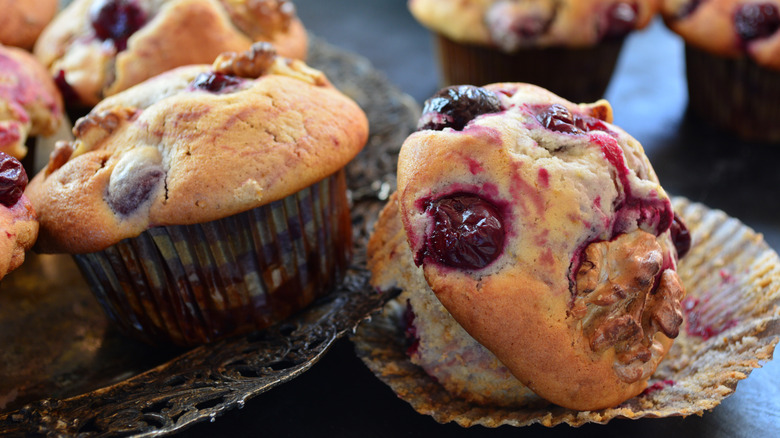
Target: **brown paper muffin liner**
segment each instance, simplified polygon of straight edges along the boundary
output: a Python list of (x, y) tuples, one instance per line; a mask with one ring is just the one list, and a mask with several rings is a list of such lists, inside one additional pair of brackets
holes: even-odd
[(508, 53), (490, 47), (458, 43), (438, 34), (435, 37), (443, 86), (467, 84), (480, 86), (498, 82), (527, 82), (543, 87), (573, 102), (593, 102), (603, 97), (616, 65), (624, 39), (604, 41), (591, 48), (572, 48), (558, 47), (522, 49), (514, 53)]
[(684, 302), (685, 323), (674, 345), (655, 373), (644, 392), (616, 407), (597, 411), (576, 411), (552, 405), (542, 408), (513, 409), (476, 405), (454, 397), (420, 368), (410, 362), (406, 354), (402, 317), (404, 306), (396, 300), (387, 305), (381, 314), (361, 326), (352, 338), (358, 355), (373, 373), (421, 414), (429, 415), (441, 423), (454, 422), (466, 427), (477, 425), (496, 427), (503, 425), (524, 426), (538, 423), (549, 427), (564, 423), (574, 426), (590, 423), (605, 423), (614, 418), (686, 416), (711, 410), (735, 390), (738, 381), (745, 378), (764, 361), (770, 360), (780, 336), (780, 259), (759, 234), (722, 212), (679, 198), (674, 198), (674, 209), (687, 223), (693, 239), (692, 249), (681, 261), (677, 271), (687, 290), (687, 296)]
[(102, 251), (73, 256), (102, 307), (126, 334), (153, 344), (172, 343), (185, 346), (205, 343), (231, 335), (262, 329), (282, 320), (311, 303), (314, 299), (327, 293), (343, 279), (351, 254), (351, 225), (346, 190), (345, 174), (343, 170), (320, 182), (275, 202), (222, 219), (193, 225), (163, 226), (149, 229), (137, 237), (126, 239)]
[(698, 116), (712, 125), (732, 132), (747, 140), (766, 142), (780, 142), (780, 72), (763, 68), (747, 57), (733, 59), (721, 57), (690, 46), (686, 45), (686, 70), (690, 109)]

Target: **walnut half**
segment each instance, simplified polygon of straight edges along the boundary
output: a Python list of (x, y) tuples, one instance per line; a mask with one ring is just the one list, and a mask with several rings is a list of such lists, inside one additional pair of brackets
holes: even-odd
[(662, 354), (663, 349), (654, 336), (659, 332), (670, 338), (676, 338), (682, 321), (681, 301), (684, 296), (684, 290), (675, 271), (671, 269), (663, 269), (663, 252), (654, 235), (638, 230), (621, 236), (614, 240), (591, 243), (585, 250), (582, 262), (576, 274), (576, 294), (570, 315), (581, 321), (583, 334), (587, 337), (591, 350), (598, 355), (613, 347), (615, 352), (614, 370), (623, 381), (630, 383), (649, 377), (654, 368), (651, 360)]

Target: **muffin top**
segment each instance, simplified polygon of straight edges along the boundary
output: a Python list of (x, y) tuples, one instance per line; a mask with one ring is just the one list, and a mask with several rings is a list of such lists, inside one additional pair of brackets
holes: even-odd
[(417, 20), (430, 29), (457, 42), (497, 47), (509, 53), (523, 48), (555, 46), (570, 47), (587, 47), (595, 45), (606, 39), (623, 37), (633, 30), (645, 27), (658, 10), (658, 0), (463, 0), (459, 1), (443, 0), (409, 0), (409, 8)]
[(26, 142), (28, 135), (52, 135), (63, 121), (63, 105), (62, 98), (48, 73), (31, 54), (21, 49), (0, 45), (0, 150), (20, 159), (27, 154)]
[(247, 50), (254, 41), (272, 42), (283, 56), (304, 60), (307, 48), (307, 36), (291, 2), (286, 0), (75, 0), (59, 14), (43, 32), (35, 46), (34, 53), (56, 78), (68, 102), (91, 106), (106, 96), (114, 94), (153, 76), (179, 66), (212, 62), (221, 52)]
[(662, 0), (662, 13), (665, 21), (669, 28), (681, 36), (687, 44), (716, 55), (733, 58), (747, 56), (760, 65), (775, 70), (780, 70), (780, 0)]
[(29, 200), (24, 194), (28, 179), (25, 171), (20, 162), (10, 155), (0, 152), (0, 231), (0, 279), (12, 270), (17, 268), (24, 261), (25, 253), (35, 242), (38, 232), (38, 224), (35, 213)]
[(154, 226), (194, 224), (219, 219), (286, 197), (338, 171), (362, 149), (368, 134), (366, 115), (354, 102), (335, 89), (322, 73), (298, 61), (277, 56), (269, 43), (256, 43), (249, 52), (223, 54), (210, 65), (185, 66), (165, 73), (104, 100), (74, 126), (75, 141), (58, 143), (48, 165), (31, 182), (27, 192), (39, 215), (42, 229), (37, 248), (44, 252), (83, 253), (97, 251)]
[(0, 44), (19, 47), (26, 49), (31, 49), (44, 27), (50, 22), (57, 12), (59, 4), (58, 0), (0, 0), (0, 37)]
[(684, 253), (684, 239), (679, 238), (680, 223), (639, 142), (611, 123), (613, 110), (605, 100), (589, 105), (576, 105), (533, 85), (501, 82), (483, 87), (462, 86), (446, 88), (427, 101), (418, 130), (403, 143), (398, 164), (398, 203), (404, 231), (416, 264), (422, 268), (426, 281), (450, 314), (471, 336), (490, 350), (520, 381), (544, 399), (571, 409), (596, 409), (613, 406), (640, 393), (679, 331), (683, 290), (675, 270), (678, 255)]

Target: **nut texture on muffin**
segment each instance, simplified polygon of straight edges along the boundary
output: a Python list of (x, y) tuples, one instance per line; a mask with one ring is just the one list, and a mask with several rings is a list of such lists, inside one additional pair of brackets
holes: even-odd
[(254, 41), (272, 42), (282, 56), (304, 59), (307, 48), (307, 36), (291, 2), (284, 0), (76, 0), (58, 15), (44, 31), (35, 46), (35, 54), (57, 80), (64, 93), (84, 105), (91, 106), (106, 96), (114, 94), (164, 71), (183, 65), (209, 63), (222, 52), (247, 50)]
[[(680, 302), (685, 294), (676, 272), (677, 259), (686, 252), (687, 236), (639, 143), (612, 123), (612, 109), (606, 101), (578, 106), (532, 84), (500, 83), (481, 87), (461, 86), (446, 88), (427, 101), (419, 127), (404, 143), (399, 158), (397, 205), (385, 208), (371, 244), (369, 258), (375, 286), (383, 290), (398, 287), (413, 294), (425, 293), (426, 284), (466, 333), (492, 353), (521, 384), (549, 402), (573, 409), (598, 409), (616, 405), (640, 393), (677, 335), (683, 317)], [(486, 376), (478, 367), (473, 374)]]
[(63, 106), (62, 97), (47, 72), (32, 55), (25, 51), (14, 47), (0, 46), (0, 150), (22, 160), (27, 153), (26, 140), (31, 136), (53, 134), (63, 122)]
[(277, 56), (268, 43), (256, 43), (250, 52), (221, 55), (213, 64), (181, 67), (158, 76), (101, 102), (74, 126), (75, 142), (60, 142), (47, 167), (31, 181), (28, 193), (39, 214), (42, 226), (38, 247), (45, 252), (86, 253), (96, 251), (155, 226), (200, 223), (226, 217), (281, 199), (338, 171), (362, 149), (368, 134), (366, 116), (355, 103), (335, 89), (322, 73), (298, 61)]

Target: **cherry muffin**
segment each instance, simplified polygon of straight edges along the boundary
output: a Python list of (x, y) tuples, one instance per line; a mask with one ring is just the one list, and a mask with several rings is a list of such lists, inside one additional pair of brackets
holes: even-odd
[(27, 192), (40, 216), (41, 230), (36, 249), (42, 252), (71, 253), (107, 312), (127, 333), (152, 343), (168, 341), (187, 346), (265, 327), (280, 321), (332, 289), (343, 277), (351, 251), (351, 226), (343, 168), (362, 148), (368, 136), (367, 118), (355, 103), (335, 89), (323, 74), (299, 61), (277, 56), (269, 43), (256, 43), (250, 51), (224, 53), (210, 65), (186, 66), (164, 73), (103, 101), (74, 126), (75, 142), (60, 142), (47, 167), (32, 180)]
[(0, 151), (21, 159), (28, 154), (28, 137), (41, 135), (46, 136), (54, 134), (63, 122), (64, 115), (62, 98), (48, 73), (32, 55), (21, 49), (0, 45)]
[(519, 83), (496, 83), (484, 87), (458, 86), (444, 89), (426, 102), (418, 130), (403, 143), (398, 164), (398, 190), (382, 213), (369, 245), (369, 266), (377, 289), (400, 288), (409, 304), (408, 331), (412, 339), (411, 358), (451, 392), (472, 401), (507, 407), (548, 402), (583, 411), (613, 406), (640, 393), (677, 336), (682, 319), (681, 301), (685, 293), (676, 272), (677, 261), (691, 245), (685, 226), (676, 215), (640, 144), (612, 122), (612, 109), (606, 101), (576, 105), (536, 86)]
[(667, 26), (683, 38), (685, 45), (689, 105), (692, 111), (706, 121), (736, 134), (744, 139), (771, 142), (780, 142), (780, 126), (777, 122), (780, 118), (780, 0), (663, 0), (662, 11)]
[(28, 181), (28, 177), (21, 163), (15, 158), (3, 152), (0, 152), (0, 229), (2, 233), (0, 237), (0, 279), (23, 263), (25, 256), (25, 252), (31, 248), (35, 241), (38, 233), (38, 224), (35, 213), (29, 200), (24, 194)]
[(435, 33), (443, 85), (462, 84), (480, 85), (503, 81), (519, 81), (533, 83), (549, 89), (572, 101), (590, 102), (603, 97), (618, 58), (625, 36), (636, 29), (644, 28), (658, 11), (658, 0), (538, 0), (528, 1), (506, 0), (468, 0), (455, 2), (448, 0), (409, 0), (409, 8), (416, 19)]
[(179, 66), (212, 62), (221, 52), (247, 50), (254, 41), (272, 42), (283, 56), (304, 60), (307, 48), (307, 37), (304, 27), (296, 15), (292, 2), (284, 0), (76, 0), (59, 14), (44, 31), (34, 49), (36, 55), (56, 79), (69, 103), (91, 107), (104, 97), (115, 94), (157, 74)]
[(58, 0), (0, 0), (0, 37), (0, 44), (19, 47), (30, 50), (45, 26), (50, 22), (57, 12), (59, 4)]

